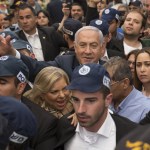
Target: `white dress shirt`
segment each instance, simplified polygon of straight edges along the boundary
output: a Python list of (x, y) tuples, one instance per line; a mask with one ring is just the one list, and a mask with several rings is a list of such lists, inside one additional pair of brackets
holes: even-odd
[(35, 53), (35, 58), (39, 61), (43, 61), (44, 60), (42, 48), (39, 36), (37, 28), (36, 29), (36, 33), (32, 35), (30, 35), (24, 32), (25, 35), (28, 41), (31, 45), (33, 50), (34, 55)]
[(109, 112), (103, 124), (97, 132), (91, 132), (87, 131), (84, 127), (82, 127), (78, 124), (77, 126), (75, 135), (65, 144), (65, 150), (114, 150), (116, 146), (116, 127), (114, 122)]

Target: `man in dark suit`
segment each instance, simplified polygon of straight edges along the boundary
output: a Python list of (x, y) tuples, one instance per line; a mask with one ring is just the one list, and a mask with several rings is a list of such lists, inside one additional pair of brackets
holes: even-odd
[[(57, 56), (54, 61), (47, 61), (49, 62), (41, 61), (36, 61), (24, 55), (20, 55), (20, 53), (11, 47), (9, 43), (10, 39), (10, 37), (8, 37), (4, 38), (0, 36), (0, 41), (2, 41), (1, 45), (0, 46), (0, 55), (5, 55), (7, 54), (15, 56), (22, 59), (24, 63), (28, 66), (29, 70), (29, 79), (32, 83), (33, 82), (36, 75), (39, 71), (45, 67), (50, 66), (54, 66), (58, 67), (62, 69), (67, 73), (70, 78), (72, 73), (72, 72), (75, 67), (81, 64), (92, 63), (97, 63), (104, 64), (104, 61), (101, 60), (102, 55), (103, 57), (105, 47), (104, 44), (105, 44), (103, 40), (103, 35), (101, 31), (98, 28), (90, 26), (84, 26), (77, 31), (75, 35), (75, 40), (74, 44), (75, 54), (69, 55), (67, 55)], [(110, 57), (112, 56), (110, 55), (109, 55)]]
[(35, 116), (37, 121), (37, 133), (30, 141), (30, 146), (32, 149), (39, 150), (52, 150), (56, 143), (56, 137), (55, 135), (57, 123), (57, 119), (52, 115), (44, 110), (40, 107), (29, 100), (25, 98), (22, 97), (22, 94), (27, 83), (28, 75), (28, 69), (26, 65), (19, 59), (16, 58), (12, 56), (4, 56), (0, 57), (0, 70), (1, 68), (0, 77), (0, 96), (10, 96), (14, 97), (19, 101), (25, 104), (32, 112)]
[(20, 26), (22, 30), (16, 32), (20, 38), (30, 43), (33, 49), (33, 51), (38, 61), (39, 60), (46, 60), (44, 61), (53, 60), (60, 52), (60, 47), (65, 45), (65, 43), (62, 36), (52, 27), (36, 27), (37, 20), (35, 10), (30, 6), (26, 4), (19, 6), (18, 15), (18, 21)]

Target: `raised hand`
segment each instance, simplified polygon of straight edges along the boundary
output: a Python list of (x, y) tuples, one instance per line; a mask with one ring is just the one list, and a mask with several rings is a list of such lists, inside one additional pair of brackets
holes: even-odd
[(12, 55), (15, 56), (16, 55), (16, 51), (13, 47), (10, 42), (11, 40), (11, 36), (7, 36), (5, 39), (4, 37), (0, 35), (0, 56), (8, 55)]

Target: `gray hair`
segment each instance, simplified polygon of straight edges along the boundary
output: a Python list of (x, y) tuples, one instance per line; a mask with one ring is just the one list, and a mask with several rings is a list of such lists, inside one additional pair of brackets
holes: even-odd
[(103, 35), (101, 31), (97, 28), (92, 26), (85, 26), (81, 28), (75, 33), (75, 42), (76, 44), (78, 40), (78, 36), (81, 31), (90, 30), (97, 32), (99, 34), (99, 38), (101, 45), (103, 42)]
[(133, 80), (131, 71), (129, 66), (127, 60), (124, 59), (118, 56), (114, 56), (116, 57), (109, 58), (111, 59), (109, 60), (103, 65), (107, 71), (109, 68), (112, 72), (112, 77), (110, 78), (114, 81), (120, 81), (126, 78), (128, 78), (130, 82), (130, 86), (131, 85), (133, 84)]

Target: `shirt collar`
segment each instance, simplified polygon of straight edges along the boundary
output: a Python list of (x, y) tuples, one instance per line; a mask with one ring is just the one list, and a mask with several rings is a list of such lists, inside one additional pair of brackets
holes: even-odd
[(101, 60), (106, 61), (110, 60), (109, 59), (107, 51), (107, 49), (105, 49), (105, 51), (104, 55), (101, 59)]
[[(109, 112), (108, 113), (108, 114), (104, 122), (100, 128), (95, 134), (97, 135), (101, 135), (108, 138), (110, 137), (110, 135), (112, 132), (113, 130), (115, 133), (116, 128), (115, 124)], [(76, 128), (76, 132), (82, 134), (84, 134), (82, 130), (83, 130), (83, 126), (82, 128), (79, 124), (79, 122)], [(92, 131), (91, 134), (93, 133)]]
[(38, 31), (36, 27), (36, 32), (34, 34), (30, 35), (28, 34), (24, 31), (23, 31), (25, 35), (27, 38), (32, 36), (33, 38), (36, 34), (38, 37), (38, 34), (39, 36)]
[(136, 94), (135, 88), (134, 86), (132, 90), (126, 98), (124, 98), (124, 100), (119, 104), (117, 109), (115, 109), (113, 103), (110, 105), (110, 109), (117, 113), (118, 111), (122, 109), (126, 106), (127, 106), (128, 102), (129, 104), (130, 102)]

